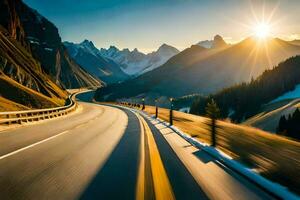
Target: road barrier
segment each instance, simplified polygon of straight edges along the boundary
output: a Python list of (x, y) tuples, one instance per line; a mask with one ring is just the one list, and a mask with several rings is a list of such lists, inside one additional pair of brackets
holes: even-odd
[(37, 121), (44, 120), (66, 115), (69, 113), (74, 111), (77, 107), (77, 103), (75, 99), (76, 94), (73, 94), (68, 97), (69, 104), (65, 106), (53, 108), (43, 109), (26, 110), (22, 111), (2, 112), (0, 112), (0, 125), (7, 124), (7, 125), (14, 124), (20, 124), (24, 123)]

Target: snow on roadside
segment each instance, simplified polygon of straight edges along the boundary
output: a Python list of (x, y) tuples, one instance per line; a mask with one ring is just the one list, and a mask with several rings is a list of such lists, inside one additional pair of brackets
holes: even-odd
[[(206, 143), (201, 142), (187, 134), (183, 132), (174, 126), (170, 126), (169, 123), (164, 121), (160, 119), (156, 119), (152, 116), (149, 115), (142, 111), (138, 111), (140, 114), (149, 119), (158, 121), (172, 129), (172, 130), (194, 146), (203, 150), (210, 155), (214, 157), (220, 162), (226, 166), (237, 172), (241, 174), (248, 179), (259, 185), (266, 190), (278, 197), (283, 199), (294, 200), (299, 200), (299, 197), (291, 192), (285, 187), (277, 183), (271, 181), (261, 176), (254, 171), (246, 167), (240, 163), (232, 159), (229, 155), (213, 147)], [(136, 110), (132, 109), (133, 112), (136, 112)]]

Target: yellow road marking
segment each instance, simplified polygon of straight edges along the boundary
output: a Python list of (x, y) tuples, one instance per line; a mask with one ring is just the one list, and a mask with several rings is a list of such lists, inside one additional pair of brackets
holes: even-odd
[(139, 116), (139, 118), (143, 125), (145, 129), (145, 134), (148, 142), (150, 158), (151, 168), (152, 175), (156, 200), (171, 200), (175, 199), (172, 189), (172, 188), (165, 170), (162, 161), (156, 144), (154, 139), (153, 134), (150, 128), (146, 122), (143, 118)]

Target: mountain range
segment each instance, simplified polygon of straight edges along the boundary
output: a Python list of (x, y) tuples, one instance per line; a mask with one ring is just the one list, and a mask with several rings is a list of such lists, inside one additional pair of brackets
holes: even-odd
[[(300, 47), (277, 38), (270, 38), (263, 40), (259, 40), (253, 37), (250, 37), (234, 45), (211, 45), (216, 48), (206, 48), (198, 45), (194, 45), (188, 48), (174, 56), (161, 66), (132, 80), (127, 81), (121, 84), (116, 84), (109, 87), (99, 89), (96, 96), (99, 99), (116, 99), (126, 97), (132, 97), (141, 95), (155, 98), (160, 96), (175, 97), (196, 93), (207, 94), (213, 93), (224, 88), (243, 82), (247, 82), (254, 78), (258, 77), (263, 72), (267, 69), (271, 69), (280, 62), (292, 56), (300, 54)], [(219, 42), (220, 37), (216, 36)]]
[(88, 72), (92, 75), (98, 78), (107, 84), (122, 82), (123, 81), (131, 77), (122, 70), (120, 65), (115, 62), (111, 59), (105, 58), (101, 55), (99, 50), (95, 47), (92, 41), (85, 40), (81, 43), (77, 44), (69, 42), (63, 42), (68, 51), (71, 57), (79, 64)]
[(213, 40), (206, 40), (198, 42), (197, 45), (202, 46), (200, 47), (204, 47), (208, 49), (220, 48), (224, 47), (229, 46), (220, 35), (216, 35)]
[(49, 21), (34, 10), (29, 7), (20, 0), (0, 0), (0, 89), (0, 100), (1, 104), (0, 109), (5, 110), (13, 110), (33, 108), (51, 107), (63, 105), (67, 97), (67, 93), (63, 88), (75, 88), (83, 86), (100, 86), (100, 81), (90, 75), (71, 59), (68, 53), (62, 43), (56, 27)]
[(142, 74), (152, 70), (164, 64), (166, 61), (180, 52), (179, 50), (167, 44), (162, 44), (158, 49), (158, 50), (151, 53), (145, 54), (139, 51), (135, 48), (132, 52), (128, 49), (119, 50), (116, 46), (111, 46), (107, 49), (101, 48), (99, 53), (106, 58), (111, 59), (120, 65), (123, 71), (129, 75), (134, 76), (138, 76)]

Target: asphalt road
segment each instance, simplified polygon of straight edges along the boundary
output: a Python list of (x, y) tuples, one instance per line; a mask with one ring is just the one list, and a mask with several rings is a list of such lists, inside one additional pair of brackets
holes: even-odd
[(85, 199), (223, 199), (267, 199), (271, 198), (260, 190), (229, 170), (210, 160), (209, 156), (191, 147), (181, 138), (166, 128), (156, 124), (152, 121), (124, 108), (118, 108), (81, 102), (80, 107), (76, 112), (63, 117), (11, 129), (0, 132), (0, 199)]

